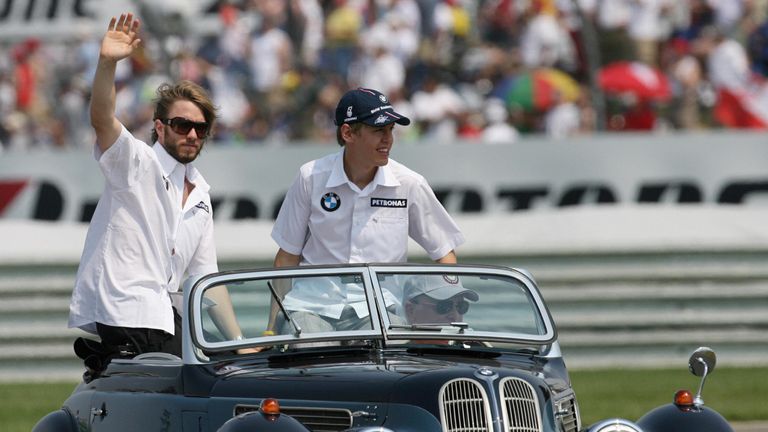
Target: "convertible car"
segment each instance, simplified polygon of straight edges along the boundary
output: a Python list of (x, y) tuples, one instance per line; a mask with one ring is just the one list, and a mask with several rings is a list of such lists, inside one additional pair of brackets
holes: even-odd
[[(183, 303), (183, 358), (163, 353), (146, 353), (135, 357), (113, 359), (99, 377), (80, 384), (60, 409), (39, 420), (33, 431), (293, 431), (546, 432), (608, 431), (649, 432), (700, 430), (679, 428), (688, 420), (671, 417), (702, 412), (699, 425), (720, 421), (712, 431), (731, 430), (719, 414), (693, 403), (659, 408), (677, 411), (649, 413), (645, 426), (616, 418), (585, 428), (581, 425), (579, 409), (557, 339), (556, 327), (530, 273), (503, 267), (455, 265), (385, 265), (369, 264), (230, 271), (192, 278), (185, 284)], [(222, 288), (228, 292), (243, 337), (226, 339), (217, 326)], [(702, 354), (706, 359), (696, 370), (712, 370), (714, 355)], [(253, 348), (250, 354), (236, 354), (242, 348)]]

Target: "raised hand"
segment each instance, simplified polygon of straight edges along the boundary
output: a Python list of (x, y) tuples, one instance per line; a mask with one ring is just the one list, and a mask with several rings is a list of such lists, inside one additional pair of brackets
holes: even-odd
[(102, 41), (100, 55), (104, 58), (112, 60), (116, 62), (131, 55), (139, 45), (141, 41), (138, 37), (138, 32), (140, 24), (139, 19), (134, 19), (133, 14), (129, 13), (120, 15), (119, 19), (112, 17), (108, 27), (108, 30)]

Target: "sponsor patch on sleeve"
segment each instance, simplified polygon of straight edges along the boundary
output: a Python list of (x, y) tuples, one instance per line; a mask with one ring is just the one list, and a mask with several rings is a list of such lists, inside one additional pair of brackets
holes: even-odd
[(371, 207), (376, 207), (399, 208), (407, 208), (407, 199), (395, 198), (371, 198)]

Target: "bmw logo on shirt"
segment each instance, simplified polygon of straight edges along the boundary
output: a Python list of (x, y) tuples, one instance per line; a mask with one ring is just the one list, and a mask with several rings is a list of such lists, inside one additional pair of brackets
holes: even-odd
[(329, 212), (336, 211), (340, 207), (341, 199), (335, 192), (329, 192), (322, 196), (320, 204), (323, 209)]

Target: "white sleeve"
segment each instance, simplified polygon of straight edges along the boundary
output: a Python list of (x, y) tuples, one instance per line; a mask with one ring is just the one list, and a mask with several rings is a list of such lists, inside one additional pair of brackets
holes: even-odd
[(204, 229), (200, 242), (185, 271), (188, 276), (213, 273), (218, 271), (217, 257), (214, 232), (214, 226), (212, 214), (211, 214)]
[(308, 230), (311, 208), (309, 194), (309, 186), (306, 179), (299, 173), (287, 193), (285, 197), (270, 235), (280, 248), (289, 253), (295, 255), (301, 255), (306, 241)]
[(112, 146), (102, 153), (96, 145), (94, 156), (97, 160), (107, 183), (114, 189), (122, 189), (130, 187), (144, 174), (149, 167), (152, 159), (150, 146), (136, 138), (123, 126), (120, 135)]
[(465, 239), (458, 226), (438, 200), (426, 181), (419, 181), (413, 188), (409, 209), (409, 236), (415, 240), (427, 253), (431, 259), (436, 260), (443, 257), (463, 243)]

